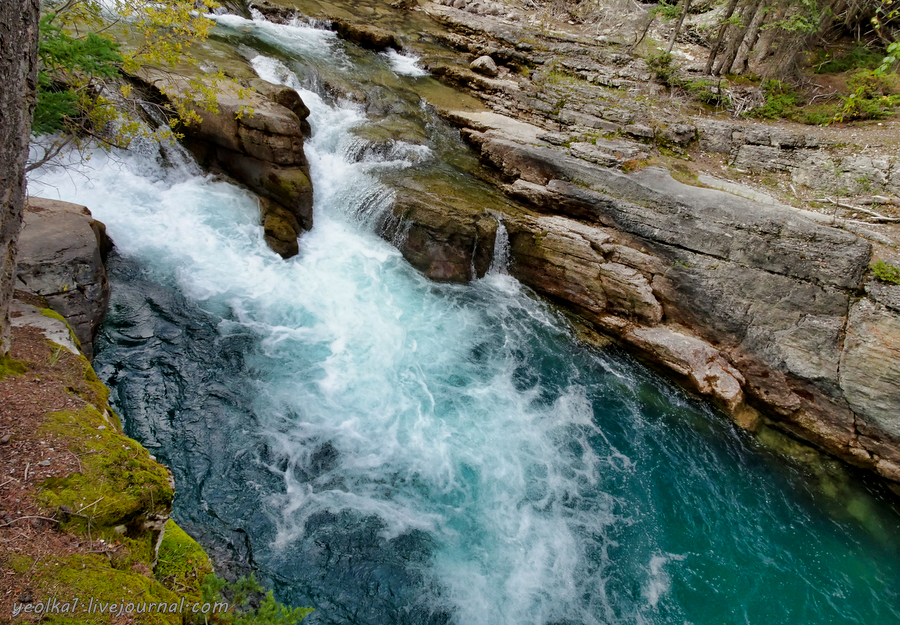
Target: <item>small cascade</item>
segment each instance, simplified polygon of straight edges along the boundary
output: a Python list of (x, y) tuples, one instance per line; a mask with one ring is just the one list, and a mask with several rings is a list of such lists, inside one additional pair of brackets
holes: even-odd
[(391, 49), (380, 54), (389, 61), (393, 71), (398, 74), (413, 77), (420, 77), (428, 75), (428, 71), (419, 66), (421, 59), (414, 55), (406, 53), (400, 53), (395, 50)]
[[(433, 157), (414, 145), (359, 158), (354, 130), (368, 122), (358, 104), (339, 103), (307, 89), (317, 78), (301, 70), (326, 66), (354, 81), (390, 73), (378, 54), (349, 56), (332, 32), (219, 15), (220, 29), (243, 44), (267, 48), (251, 61), (260, 77), (296, 88), (311, 112), (312, 137), (306, 144), (315, 191), (316, 226), (302, 237), (300, 254), (286, 263), (264, 245), (255, 198), (236, 186), (164, 164), (182, 158), (97, 153), (88, 167), (74, 156), (66, 169), (33, 172), (29, 191), (87, 205), (107, 226), (120, 251), (110, 270), (113, 300), (95, 362), (129, 431), (172, 468), (178, 491), (174, 517), (227, 564), (252, 566), (283, 602), (316, 607), (310, 622), (319, 625), (443, 624), (476, 625), (803, 623), (900, 623), (900, 557), (897, 513), (861, 491), (852, 507), (883, 529), (884, 538), (863, 528), (845, 508), (816, 494), (817, 484), (763, 455), (718, 414), (615, 351), (593, 351), (575, 342), (562, 315), (509, 278), (510, 237), (500, 213), (488, 278), (466, 285), (430, 283), (375, 231), (404, 236), (402, 222), (391, 223), (392, 190), (375, 173), (408, 166), (439, 173), (443, 157), (429, 128)], [(466, 149), (452, 132), (453, 150)]]
[(509, 237), (508, 232), (500, 215), (495, 215), (497, 222), (497, 227), (491, 263), (487, 273), (489, 275), (508, 275), (509, 253)]

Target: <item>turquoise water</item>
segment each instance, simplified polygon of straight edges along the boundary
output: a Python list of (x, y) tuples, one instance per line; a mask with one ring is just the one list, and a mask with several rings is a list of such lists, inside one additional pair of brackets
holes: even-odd
[[(357, 51), (347, 52), (331, 33), (227, 18), (223, 27), (268, 45), (265, 56), (246, 51), (261, 76), (297, 87), (311, 111), (314, 137), (307, 145), (316, 192), (315, 229), (302, 238), (300, 256), (284, 262), (264, 246), (255, 199), (235, 186), (202, 175), (181, 155), (169, 153), (165, 167), (152, 146), (136, 154), (105, 156), (33, 177), (30, 191), (86, 204), (107, 224), (121, 255), (112, 261), (113, 302), (97, 362), (130, 432), (173, 468), (179, 493), (175, 515), (227, 568), (257, 570), (285, 602), (317, 607), (309, 623), (591, 624), (596, 623), (900, 623), (900, 514), (882, 495), (842, 476), (836, 466), (790, 462), (736, 431), (720, 414), (676, 389), (613, 348), (595, 350), (576, 343), (564, 318), (503, 273), (500, 259), (490, 275), (468, 286), (432, 284), (419, 275), (371, 229), (391, 197), (378, 172), (416, 171), (446, 147), (447, 130), (428, 148), (397, 145), (391, 153), (363, 157), (351, 130), (368, 122), (360, 107), (324, 99), (291, 69), (336, 63), (352, 76)], [(378, 72), (396, 71), (398, 81), (417, 81), (409, 61), (369, 55)]]

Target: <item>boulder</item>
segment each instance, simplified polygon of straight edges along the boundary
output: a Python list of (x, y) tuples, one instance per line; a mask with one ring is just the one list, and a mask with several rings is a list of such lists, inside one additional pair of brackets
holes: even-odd
[(441, 282), (465, 283), (485, 275), (490, 266), (498, 221), (484, 210), (449, 193), (435, 193), (422, 188), (408, 187), (399, 191), (389, 219), (383, 222), (380, 232), (383, 237), (395, 242), (406, 260), (430, 279)]
[(369, 25), (358, 24), (343, 20), (334, 20), (332, 25), (342, 39), (353, 42), (364, 48), (380, 51), (392, 48), (398, 50), (402, 49), (394, 34), (384, 29)]
[(477, 58), (470, 65), (470, 69), (476, 72), (492, 78), (497, 76), (499, 72), (497, 65), (490, 56), (485, 55)]
[(109, 301), (109, 286), (104, 265), (105, 258), (112, 246), (103, 224), (93, 219), (89, 210), (83, 206), (55, 200), (30, 197), (25, 211), (23, 228), (19, 238), (19, 252), (17, 264), (17, 284), (19, 288), (43, 297), (51, 307), (69, 322), (86, 356), (91, 359), (93, 355), (93, 341), (105, 316)]
[[(285, 259), (297, 253), (298, 245), (289, 242), (313, 226), (313, 192), (308, 163), (304, 151), (304, 137), (309, 136), (308, 109), (294, 90), (257, 79), (250, 81), (255, 90), (241, 90), (234, 84), (219, 85), (217, 112), (195, 109), (201, 121), (184, 127), (184, 143), (201, 165), (210, 169), (223, 171), (282, 209), (292, 217), (278, 219), (278, 228), (273, 227), (273, 218), (264, 210), (260, 220), (268, 230), (265, 241)], [(156, 90), (160, 94), (182, 94), (193, 87), (187, 77), (145, 68), (136, 76), (146, 86)]]

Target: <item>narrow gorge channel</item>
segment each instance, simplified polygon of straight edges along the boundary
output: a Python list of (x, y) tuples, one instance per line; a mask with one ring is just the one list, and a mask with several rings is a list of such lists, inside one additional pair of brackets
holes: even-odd
[(86, 204), (106, 225), (120, 252), (111, 262), (112, 304), (95, 364), (131, 434), (174, 470), (176, 482), (175, 516), (225, 568), (257, 571), (283, 602), (317, 608), (307, 623), (408, 624), (779, 623), (900, 623), (900, 515), (894, 502), (844, 475), (832, 460), (793, 464), (737, 430), (728, 420), (612, 347), (589, 348), (578, 342), (567, 319), (504, 273), (500, 253), (487, 276), (468, 285), (433, 284), (373, 231), (389, 205), (392, 180), (416, 169), (475, 186), (452, 162), (474, 158), (453, 132), (429, 116), (426, 145), (394, 143), (391, 150), (365, 150), (366, 142), (351, 132), (369, 123), (359, 107), (326, 99), (315, 70), (327, 66), (350, 82), (357, 73), (391, 75), (400, 86), (420, 79), (411, 58), (350, 51), (331, 32), (302, 25), (283, 26), (222, 16), (219, 37), (238, 47), (262, 78), (297, 88), (311, 111), (312, 138), (306, 145), (315, 191), (315, 227), (301, 238), (300, 255), (285, 262), (264, 244), (255, 198), (237, 187), (204, 174), (176, 150), (104, 155), (32, 178), (31, 193)]

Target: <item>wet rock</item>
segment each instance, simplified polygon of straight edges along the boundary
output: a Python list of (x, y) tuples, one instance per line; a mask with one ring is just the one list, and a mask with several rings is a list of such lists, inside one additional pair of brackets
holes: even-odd
[(24, 215), (24, 226), (19, 238), (19, 252), (17, 268), (17, 286), (43, 297), (53, 309), (64, 317), (72, 327), (85, 355), (90, 359), (93, 354), (93, 341), (105, 316), (109, 301), (109, 287), (103, 260), (104, 250), (108, 251), (113, 245), (105, 233), (105, 226), (94, 220), (86, 207), (65, 202), (31, 197)]
[(342, 20), (336, 20), (332, 22), (334, 28), (340, 37), (368, 49), (379, 51), (392, 48), (400, 51), (401, 47), (394, 34), (386, 30), (374, 26), (354, 23)]
[[(297, 229), (293, 238), (313, 226), (312, 199), (313, 190), (304, 149), (304, 136), (309, 136), (308, 110), (294, 91), (256, 79), (251, 82), (257, 91), (239, 91), (235, 85), (220, 86), (217, 113), (197, 109), (201, 122), (184, 127), (185, 144), (202, 166), (215, 170), (223, 170), (261, 196), (270, 200), (292, 215), (293, 219), (281, 222)], [(182, 93), (192, 88), (186, 77), (142, 68), (138, 77), (145, 87), (167, 92)], [(277, 252), (286, 258), (295, 253), (295, 245), (280, 245)], [(288, 236), (280, 229), (280, 236)], [(267, 241), (277, 240), (267, 236)]]
[(301, 127), (304, 137), (309, 138), (311, 135), (311, 129), (308, 119), (310, 113), (309, 109), (302, 100), (296, 90), (290, 88), (283, 85), (277, 85), (261, 79), (255, 79), (250, 81), (251, 86), (257, 91), (272, 101), (286, 108), (294, 113), (300, 121)]
[(379, 230), (383, 237), (394, 242), (409, 263), (429, 278), (441, 282), (464, 283), (485, 275), (490, 265), (496, 230), (496, 220), (482, 208), (483, 204), (460, 197), (450, 189), (433, 188), (409, 181), (406, 187), (399, 190), (391, 212), (391, 218), (383, 222)]
[(474, 71), (492, 78), (497, 76), (499, 72), (498, 67), (491, 57), (485, 55), (476, 59), (470, 64), (470, 68)]
[(255, 9), (264, 15), (270, 21), (283, 24), (288, 22), (296, 16), (296, 9), (290, 7), (286, 7), (268, 0), (254, 0), (248, 3), (249, 8)]
[(299, 253), (299, 246), (296, 232), (300, 229), (293, 214), (276, 204), (267, 201), (262, 208), (264, 235), (267, 245), (274, 251), (284, 258), (289, 258)]

